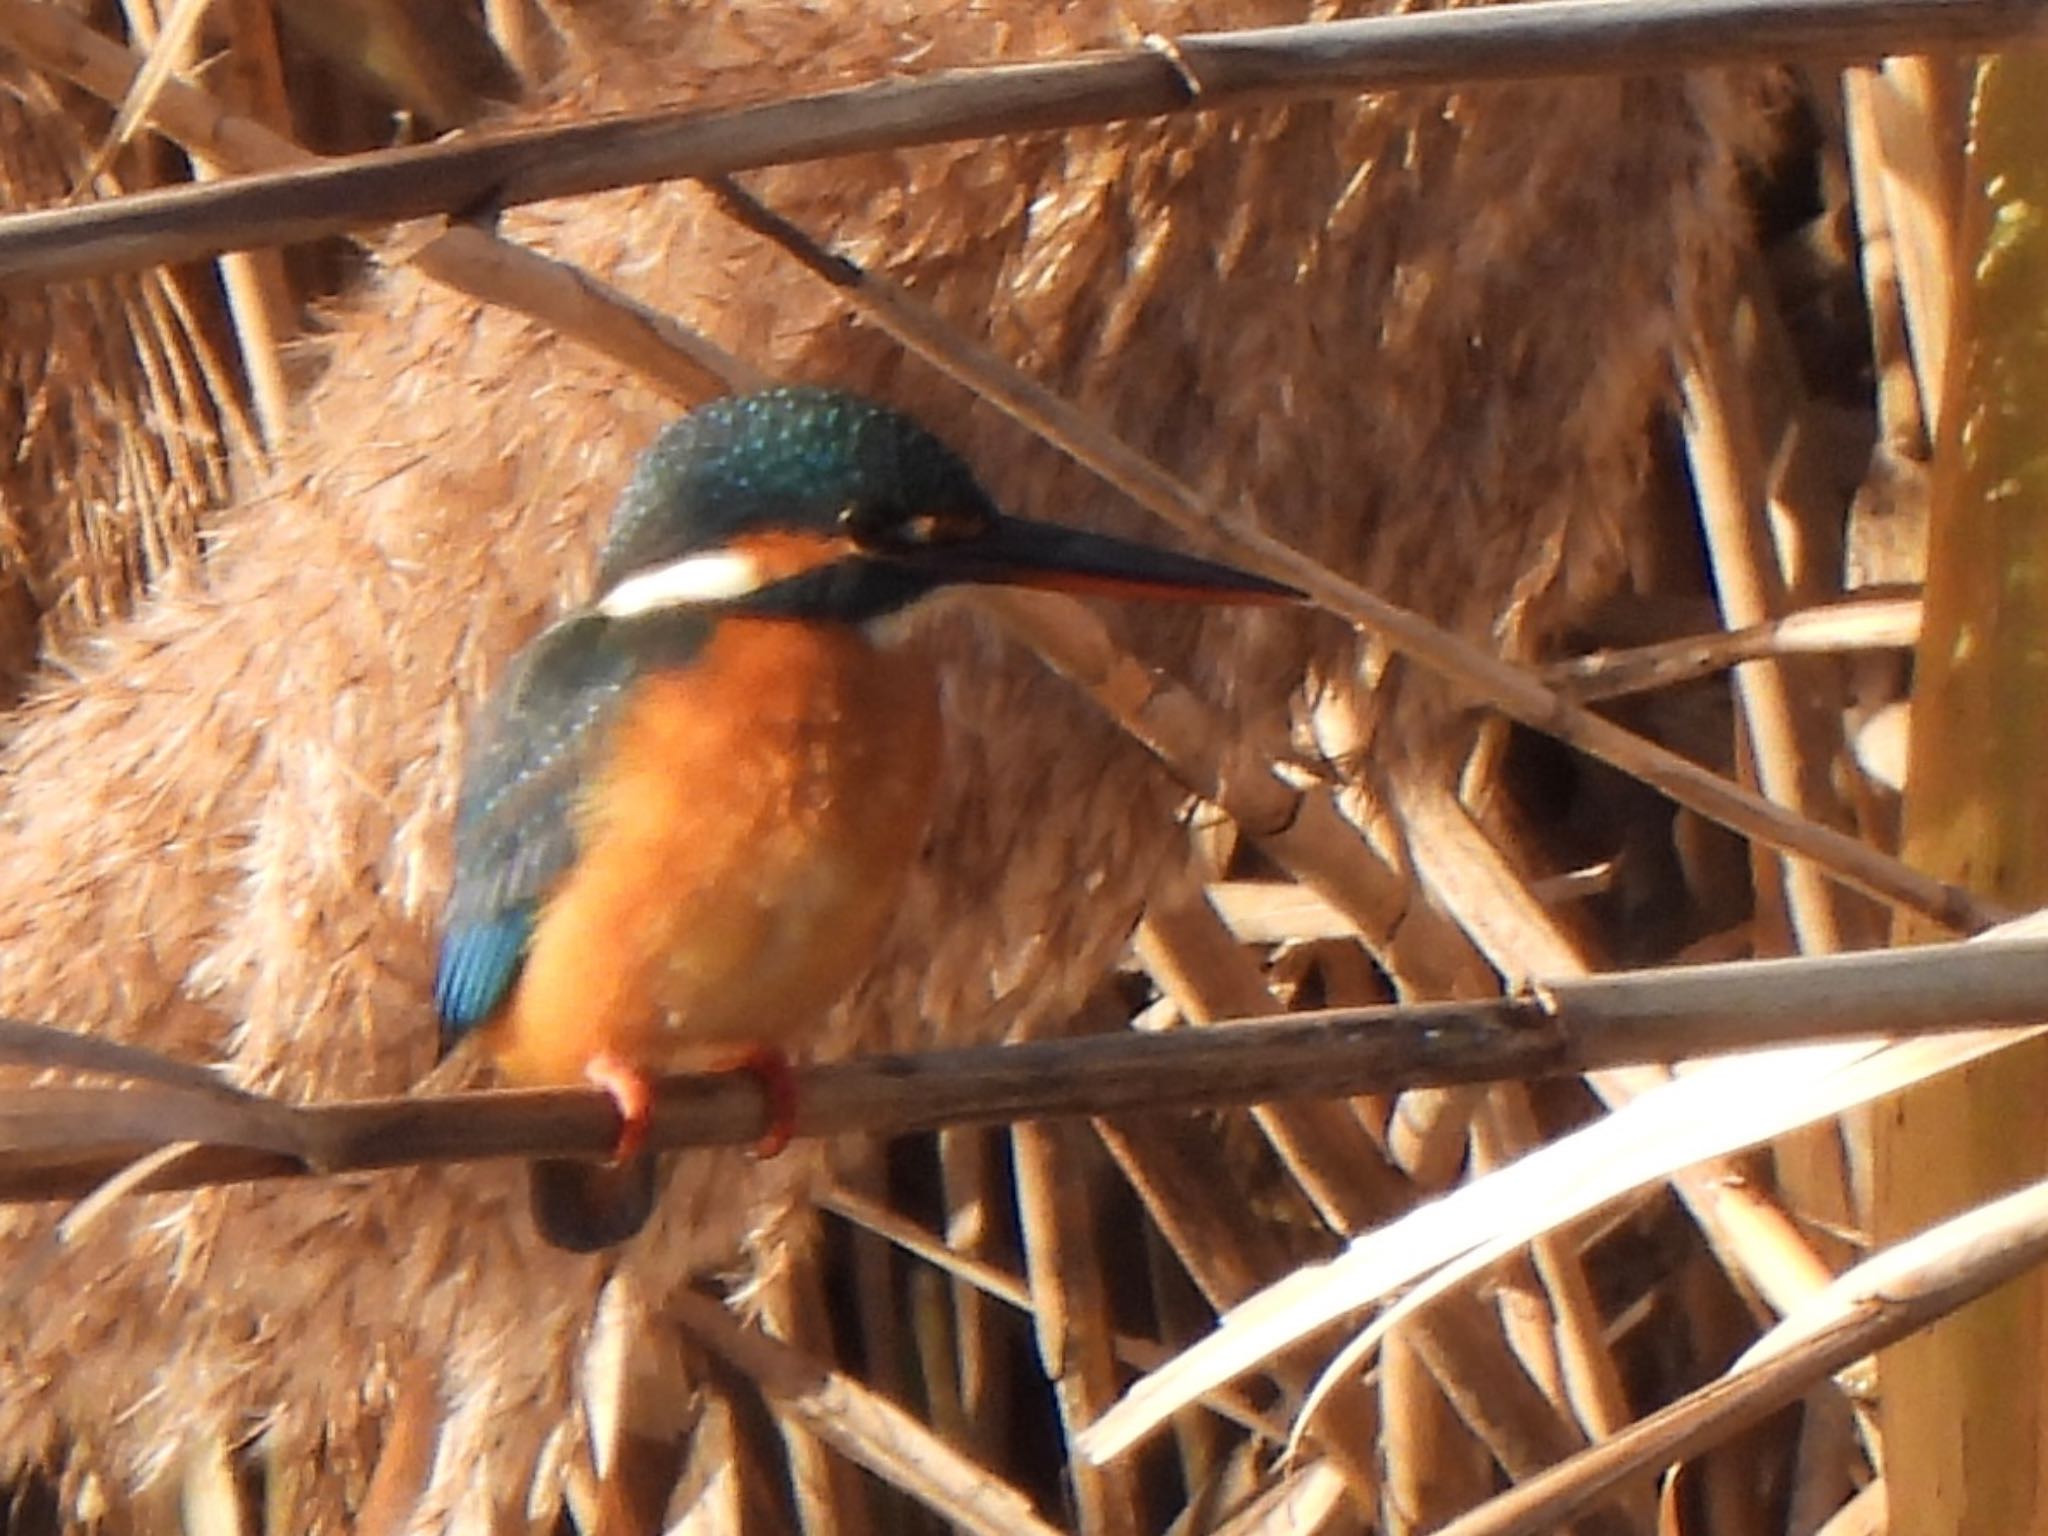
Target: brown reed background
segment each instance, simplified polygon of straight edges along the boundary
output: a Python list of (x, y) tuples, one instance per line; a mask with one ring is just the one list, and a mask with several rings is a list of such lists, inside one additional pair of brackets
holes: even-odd
[[(297, 1101), (409, 1091), (433, 1059), (425, 992), (461, 727), (509, 649), (583, 586), (596, 530), (630, 455), (669, 414), (747, 377), (821, 378), (886, 394), (942, 428), (1020, 509), (1142, 531), (1128, 503), (890, 339), (887, 293), (1014, 363), (1210, 499), (1354, 580), (1524, 664), (1763, 622), (1857, 586), (1917, 583), (1928, 443), (1892, 245), (1904, 101), (1945, 65), (1872, 72), (1790, 68), (1399, 92), (892, 151), (744, 176), (746, 191), (891, 287), (849, 299), (693, 184), (638, 188), (507, 212), (491, 231), (410, 227), (317, 246), (6, 292), (0, 406), (19, 448), (0, 475), (0, 639), (15, 706), (5, 744), (0, 1009), (229, 1069), (236, 1083)], [(1103, 1468), (1068, 1451), (1125, 1385), (1264, 1284), (1595, 1115), (1586, 1085), (1546, 1083), (928, 1136), (777, 1160), (694, 1153), (656, 1230), (616, 1261), (569, 1260), (534, 1245), (512, 1168), (434, 1168), (110, 1201), (60, 1239), (48, 1208), (0, 1217), (18, 1287), (0, 1334), (12, 1530), (1430, 1530), (1698, 1383), (1856, 1252), (1856, 1172), (1832, 1126), (1716, 1169), (1746, 1211), (1654, 1188), (1570, 1225), (1393, 1335), (1287, 1464), (1276, 1444), (1330, 1347), (1291, 1351)], [(895, 937), (821, 1052), (1202, 1025), (1284, 1007), (1486, 996), (1535, 974), (1878, 944), (1882, 913), (1538, 735), (1476, 715), (1457, 691), (1337, 622), (1050, 611), (996, 614), (1073, 669), (1148, 681), (1117, 724), (978, 612), (943, 616), (951, 750), (939, 836)], [(796, 6), (234, 0), (195, 21), (129, 5), (0, 9), (0, 169), (11, 209), (280, 165), (467, 125), (566, 122), (654, 104), (733, 105), (892, 76), (1309, 17), (1282, 4)], [(1607, 705), (1615, 719), (1886, 853), (1897, 846), (1897, 796), (1869, 771), (1906, 689), (1907, 623), (1875, 649), (1695, 675)], [(1799, 1410), (1583, 1517), (1583, 1530), (1809, 1531), (1875, 1487), (1862, 1404), (1823, 1383)], [(232, 129), (182, 147), (144, 131), (95, 166), (121, 91), (81, 87), (50, 50), (86, 27), (176, 65), (158, 115), (226, 108)], [(564, 339), (533, 251), (696, 330), (686, 361)], [(1259, 818), (1276, 755), (1323, 810), (1309, 837)], [(1214, 804), (1197, 804), (1138, 742), (1210, 765)], [(734, 1331), (716, 1297), (773, 1335)]]

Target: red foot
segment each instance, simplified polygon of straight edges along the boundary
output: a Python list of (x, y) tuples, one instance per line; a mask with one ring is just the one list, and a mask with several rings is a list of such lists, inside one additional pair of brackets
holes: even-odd
[(650, 1128), (652, 1093), (649, 1079), (641, 1070), (611, 1051), (601, 1051), (587, 1062), (585, 1074), (588, 1081), (611, 1097), (618, 1111), (620, 1127), (611, 1160), (614, 1165), (624, 1165), (633, 1161), (643, 1149)]
[(788, 1059), (780, 1049), (764, 1045), (755, 1045), (740, 1053), (725, 1070), (747, 1074), (758, 1083), (766, 1103), (767, 1127), (755, 1147), (756, 1157), (763, 1159), (773, 1158), (787, 1147), (794, 1133), (797, 1104), (796, 1082)]
[[(630, 1163), (643, 1151), (651, 1123), (652, 1085), (642, 1070), (614, 1052), (603, 1051), (592, 1057), (585, 1067), (586, 1080), (612, 1098), (619, 1114), (619, 1135), (610, 1160), (617, 1166)], [(765, 1101), (767, 1126), (754, 1149), (758, 1158), (772, 1158), (785, 1149), (793, 1137), (797, 1104), (796, 1083), (786, 1055), (772, 1046), (754, 1046), (738, 1054), (723, 1070), (745, 1074), (757, 1081)]]

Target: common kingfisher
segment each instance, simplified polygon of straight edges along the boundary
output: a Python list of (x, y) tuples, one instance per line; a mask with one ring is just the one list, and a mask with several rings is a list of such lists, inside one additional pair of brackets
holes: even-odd
[(652, 1072), (693, 1068), (750, 1070), (767, 1089), (772, 1121), (763, 1152), (788, 1139), (794, 1104), (782, 1041), (802, 1038), (866, 968), (926, 837), (942, 746), (936, 675), (889, 620), (946, 585), (989, 583), (1201, 601), (1291, 601), (1293, 589), (1215, 563), (1001, 514), (959, 457), (906, 416), (845, 392), (793, 386), (718, 400), (665, 428), (638, 462), (614, 514), (590, 605), (548, 628), (516, 656), (475, 727), (463, 774), (436, 995), (445, 1046), (476, 1030), (507, 1081), (529, 1085), (596, 1084), (616, 1101), (622, 1130), (611, 1164), (542, 1159), (532, 1169), (532, 1206), (538, 1230), (555, 1246), (586, 1253), (630, 1238), (648, 1217), (657, 1190), (646, 1135)]

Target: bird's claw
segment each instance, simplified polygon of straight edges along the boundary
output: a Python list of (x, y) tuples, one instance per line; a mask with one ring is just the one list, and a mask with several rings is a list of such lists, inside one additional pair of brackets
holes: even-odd
[(729, 1070), (751, 1076), (759, 1086), (765, 1101), (766, 1128), (754, 1148), (756, 1157), (764, 1160), (776, 1156), (787, 1147), (794, 1134), (797, 1105), (796, 1081), (788, 1058), (780, 1049), (764, 1045), (751, 1046), (733, 1062)]
[(619, 1133), (610, 1161), (621, 1166), (631, 1163), (644, 1149), (651, 1123), (652, 1091), (649, 1079), (641, 1070), (611, 1051), (603, 1051), (593, 1057), (586, 1066), (586, 1079), (612, 1099), (619, 1115)]

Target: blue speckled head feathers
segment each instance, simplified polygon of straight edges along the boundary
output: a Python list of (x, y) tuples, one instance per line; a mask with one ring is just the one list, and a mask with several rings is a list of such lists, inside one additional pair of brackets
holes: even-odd
[[(665, 429), (641, 459), (619, 503), (600, 566), (596, 607), (611, 617), (630, 618), (683, 608), (860, 624), (891, 614), (946, 585), (1010, 584), (1106, 595), (1209, 602), (1291, 602), (1295, 589), (1207, 561), (1078, 530), (1001, 515), (957, 456), (910, 418), (859, 397), (819, 387), (790, 387), (716, 401)], [(777, 572), (758, 553), (773, 542), (748, 535), (795, 534), (806, 558)]]
[(882, 405), (840, 391), (814, 386), (791, 386), (716, 400), (665, 428), (641, 457), (617, 506), (600, 562), (598, 589), (602, 594), (626, 577), (695, 550), (713, 548), (743, 532), (776, 529), (833, 530), (849, 506), (912, 513), (994, 511), (987, 497), (961, 459), (917, 422)]

